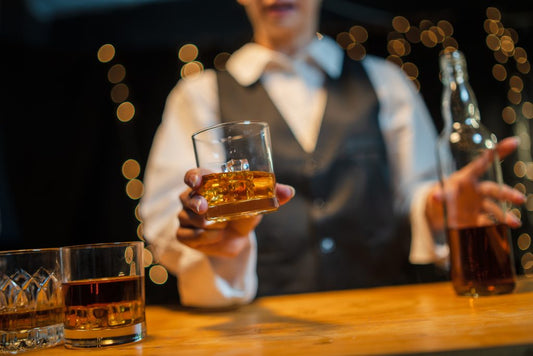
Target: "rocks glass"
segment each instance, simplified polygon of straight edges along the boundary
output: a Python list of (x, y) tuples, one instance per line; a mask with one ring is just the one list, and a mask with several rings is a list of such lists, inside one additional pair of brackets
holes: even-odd
[(0, 353), (14, 353), (54, 346), (63, 342), (63, 300), (61, 288), (60, 250), (55, 248), (42, 249), (7, 251), (0, 252)]
[(61, 249), (62, 266), (63, 270), (62, 285), (65, 304), (65, 347), (70, 348), (90, 348), (121, 344), (140, 340), (146, 336), (143, 254), (143, 241), (82, 245), (65, 247)]
[(267, 123), (261, 122), (242, 121), (222, 123), (199, 131), (192, 136), (197, 167), (204, 170), (201, 187), (198, 191), (208, 202), (207, 220), (222, 221), (251, 216), (277, 210), (279, 206), (275, 193), (275, 179), (272, 162), (269, 127)]

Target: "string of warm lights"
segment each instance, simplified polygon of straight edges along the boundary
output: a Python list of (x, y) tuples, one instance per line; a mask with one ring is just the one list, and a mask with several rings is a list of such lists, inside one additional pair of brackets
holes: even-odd
[[(115, 115), (121, 123), (126, 124), (130, 123), (135, 117), (135, 107), (133, 103), (128, 100), (130, 91), (128, 85), (123, 81), (126, 77), (126, 68), (120, 63), (112, 64), (116, 56), (116, 48), (111, 44), (104, 44), (98, 49), (97, 56), (98, 60), (102, 63), (107, 63), (111, 65), (107, 72), (107, 80), (111, 83), (112, 87), (110, 93), (110, 97), (113, 103), (117, 104)], [(139, 178), (141, 171), (141, 167), (138, 161), (132, 158), (128, 158), (123, 163), (121, 169), (122, 175), (127, 181), (125, 188), (125, 192), (130, 199), (137, 201), (141, 198), (144, 192), (144, 187), (143, 183)], [(153, 255), (148, 247), (143, 250), (144, 267), (148, 269), (148, 275), (151, 281), (156, 284), (165, 284), (168, 278), (168, 272), (162, 265), (155, 263)], [(139, 223), (137, 229), (137, 237), (144, 242), (143, 225), (139, 212), (139, 205), (137, 204), (135, 210), (135, 216)]]
[[(533, 222), (533, 194), (528, 193), (532, 191), (533, 171), (531, 148), (531, 130), (530, 121), (533, 117), (533, 104), (525, 98), (524, 81), (522, 77), (530, 72), (531, 66), (525, 49), (517, 45), (519, 41), (519, 33), (514, 29), (503, 25), (501, 13), (496, 7), (487, 7), (486, 12), (486, 18), (484, 22), (484, 29), (487, 34), (485, 42), (487, 47), (493, 51), (495, 63), (492, 68), (492, 74), (495, 80), (508, 83), (507, 100), (509, 104), (502, 111), (502, 120), (512, 127), (514, 134), (522, 139), (518, 152), (518, 159), (513, 168), (513, 172), (518, 180), (514, 187), (528, 196), (525, 206), (527, 213), (524, 218), (520, 209), (513, 207), (512, 212), (521, 219), (528, 219), (529, 224)], [(524, 232), (517, 238), (517, 245), (522, 254), (519, 259), (525, 275), (533, 275), (533, 258), (531, 239), (529, 232)]]

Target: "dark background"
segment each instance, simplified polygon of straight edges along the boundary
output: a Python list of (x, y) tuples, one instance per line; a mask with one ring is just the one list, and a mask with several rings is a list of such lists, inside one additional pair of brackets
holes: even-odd
[[(200, 51), (197, 60), (212, 68), (215, 55), (221, 52), (232, 52), (250, 38), (250, 28), (243, 11), (234, 0), (195, 1), (191, 0), (103, 0), (95, 1), (59, 0), (0, 0), (1, 85), (0, 126), (0, 208), (2, 219), (0, 250), (68, 245), (80, 243), (137, 240), (139, 222), (134, 213), (138, 201), (128, 198), (124, 190), (128, 180), (120, 173), (124, 160), (134, 158), (144, 169), (154, 132), (160, 121), (166, 96), (179, 78), (182, 63), (178, 57), (178, 49), (186, 43), (195, 43)], [(487, 6), (494, 6), (501, 11), (503, 24), (516, 30), (520, 37), (517, 44), (527, 51), (532, 51), (533, 6), (531, 1), (382, 1), (324, 0), (321, 32), (333, 37), (355, 25), (362, 25), (369, 31), (369, 40), (364, 44), (368, 53), (387, 57), (387, 38), (393, 30), (391, 21), (394, 16), (403, 15), (414, 25), (427, 18), (432, 21), (447, 20), (455, 27), (454, 37), (467, 57), (472, 85), (478, 97), (483, 122), (500, 137), (513, 135), (513, 127), (501, 121), (501, 111), (507, 104), (508, 83), (495, 81), (490, 71), (495, 61), (485, 43), (486, 33), (483, 28)], [(438, 76), (438, 47), (429, 48), (417, 43), (405, 59), (417, 63), (421, 92), (435, 120), (436, 128), (441, 129), (440, 106), (441, 85)], [(128, 100), (136, 106), (135, 118), (126, 124), (118, 121), (115, 114), (117, 106), (110, 98), (111, 83), (107, 79), (107, 71), (115, 63), (123, 64), (127, 72), (124, 82), (130, 89)], [(171, 278), (165, 288), (147, 283), (148, 302), (166, 302), (174, 297), (158, 292), (163, 288), (175, 290), (175, 279)], [(114, 44), (117, 54), (110, 63), (100, 63), (95, 54), (104, 43)], [(512, 173), (514, 158), (504, 161), (505, 181), (512, 185), (523, 181)], [(520, 75), (524, 81), (523, 99), (531, 101), (532, 74)], [(514, 240), (521, 233), (531, 231), (528, 212), (522, 208), (523, 228), (513, 232)], [(515, 248), (518, 272), (522, 273), (521, 256), (527, 252)], [(529, 191), (529, 180), (524, 183)]]

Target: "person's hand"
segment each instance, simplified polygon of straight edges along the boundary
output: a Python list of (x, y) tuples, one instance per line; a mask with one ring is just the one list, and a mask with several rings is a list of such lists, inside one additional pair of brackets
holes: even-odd
[[(228, 257), (235, 257), (244, 249), (249, 245), (248, 235), (259, 223), (262, 219), (262, 215), (223, 222), (215, 222), (206, 220), (205, 217), (208, 207), (206, 199), (197, 194), (197, 190), (200, 186), (204, 172), (200, 169), (191, 169), (186, 173), (184, 181), (190, 187), (180, 194), (180, 198), (183, 208), (178, 215), (179, 223), (179, 227), (176, 234), (177, 239), (182, 243), (190, 247), (200, 251), (209, 256)], [(275, 191), (280, 206), (286, 203), (294, 196), (295, 192), (291, 186), (280, 184), (276, 184)]]
[(456, 226), (467, 227), (492, 225), (496, 222), (507, 224), (511, 228), (521, 227), (521, 222), (514, 214), (502, 210), (500, 202), (508, 202), (514, 204), (523, 204), (527, 198), (520, 192), (507, 185), (499, 185), (495, 182), (479, 180), (493, 162), (495, 152), (501, 160), (515, 151), (519, 143), (518, 139), (514, 137), (503, 139), (497, 146), (495, 150), (485, 150), (477, 159), (448, 177), (445, 181), (445, 193), (439, 183), (435, 184), (431, 189), (426, 202), (426, 216), (433, 230), (441, 230), (444, 226), (443, 201), (446, 200), (449, 205), (461, 206), (460, 212), (456, 209), (447, 209), (448, 219)]

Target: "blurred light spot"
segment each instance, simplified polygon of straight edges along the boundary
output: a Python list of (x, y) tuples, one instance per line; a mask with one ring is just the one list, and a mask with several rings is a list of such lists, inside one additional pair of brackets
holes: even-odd
[(214, 59), (214, 66), (217, 70), (222, 71), (226, 70), (226, 63), (230, 56), (230, 53), (226, 52), (222, 52), (218, 54), (217, 54)]
[(495, 64), (492, 68), (492, 73), (495, 79), (499, 81), (505, 81), (505, 80), (507, 77), (507, 72), (504, 66), (500, 64)]
[(134, 212), (135, 216), (138, 221), (142, 222), (142, 218), (140, 214), (140, 204), (137, 204), (137, 205)]
[(361, 43), (363, 43), (367, 41), (368, 37), (368, 33), (366, 29), (364, 27), (356, 25), (357, 26), (352, 26), (349, 31), (350, 35), (354, 38), (356, 42)]
[(451, 48), (458, 49), (459, 47), (458, 43), (456, 39), (451, 37), (449, 37), (445, 39), (442, 44), (443, 46), (443, 48)]
[(105, 63), (109, 62), (110, 61), (114, 58), (115, 54), (115, 49), (113, 45), (109, 44), (103, 44), (99, 49), (97, 53), (97, 57), (100, 62)]
[(513, 46), (518, 42), (519, 38), (518, 33), (515, 29), (511, 28), (507, 28), (503, 31), (505, 35), (510, 37), (513, 43)]
[(517, 177), (522, 178), (526, 175), (526, 164), (522, 161), (518, 161), (514, 164), (513, 171), (514, 173)]
[(517, 63), (525, 63), (527, 60), (527, 52), (521, 47), (516, 47), (515, 50), (514, 57)]
[(437, 41), (437, 43), (439, 43), (443, 42), (446, 37), (444, 32), (440, 27), (436, 26), (431, 26), (433, 27), (430, 27), (429, 31), (433, 32), (435, 34)]
[(145, 248), (143, 250), (143, 264), (145, 268), (150, 266), (153, 262), (153, 255), (151, 251), (149, 249)]
[(505, 123), (510, 124), (512, 124), (516, 122), (516, 113), (513, 107), (507, 106), (502, 111), (502, 117)]
[(133, 261), (134, 255), (134, 251), (132, 247), (129, 246), (125, 249), (124, 254), (125, 262), (129, 264)]
[(145, 240), (144, 235), (144, 225), (142, 222), (138, 225), (137, 230), (137, 236), (140, 240), (144, 241)]
[(457, 132), (453, 132), (452, 134), (451, 132), (450, 139), (449, 137), (450, 141), (450, 142), (455, 143), (459, 142), (461, 138), (460, 134)]
[(202, 63), (195, 61), (194, 62), (190, 62), (185, 64), (181, 69), (181, 73), (180, 73), (182, 78), (185, 78), (192, 75), (202, 72), (204, 68), (202, 64)]
[(522, 97), (521, 93), (518, 93), (510, 89), (507, 94), (507, 97), (509, 101), (510, 102), (516, 105), (517, 105), (521, 102), (522, 98)]
[(501, 39), (501, 49), (506, 53), (510, 55), (512, 55), (514, 51), (514, 43), (510, 36), (502, 36)]
[(135, 108), (131, 102), (122, 102), (118, 107), (116, 113), (117, 113), (117, 117), (120, 121), (125, 122), (126, 122), (130, 121), (133, 117), (135, 113)]
[(522, 250), (528, 250), (531, 245), (531, 238), (529, 234), (525, 233), (523, 233), (518, 237), (517, 242), (518, 247)]
[(347, 47), (347, 54), (351, 59), (356, 60), (362, 60), (366, 55), (366, 50), (364, 46), (358, 43), (354, 43)]
[(405, 72), (411, 79), (415, 79), (418, 77), (419, 73), (418, 67), (413, 63), (409, 62), (405, 62), (401, 67)]
[(323, 34), (322, 34), (318, 32), (316, 33), (316, 37), (320, 40), (324, 37)]
[(532, 268), (533, 268), (533, 254), (530, 252), (528, 252), (524, 254), (521, 259), (521, 264), (524, 269), (528, 270)]
[(487, 34), (492, 34), (494, 35), (498, 34), (499, 30), (498, 22), (494, 20), (488, 19), (487, 18), (484, 22), (484, 29)]
[(394, 63), (400, 67), (403, 63), (403, 61), (399, 56), (395, 55), (389, 55), (386, 59), (391, 62)]
[(393, 28), (397, 31), (401, 33), (406, 33), (408, 32), (410, 28), (410, 24), (409, 22), (405, 17), (401, 16), (397, 16), (393, 18), (392, 23)]
[(108, 75), (107, 73), (108, 79), (109, 81), (114, 84), (118, 83), (124, 80), (126, 73), (125, 67), (123, 65), (119, 64), (114, 64), (108, 71)]
[(144, 192), (144, 188), (143, 184), (140, 180), (136, 179), (132, 179), (127, 183), (126, 188), (126, 192), (129, 198), (135, 200), (140, 199), (142, 196)]
[(405, 35), (408, 41), (409, 41), (412, 43), (419, 43), (421, 39), (420, 38), (420, 32), (419, 28), (415, 26), (411, 26), (409, 30)]
[(437, 26), (443, 31), (445, 36), (448, 37), (452, 36), (454, 32), (454, 29), (452, 25), (449, 21), (445, 20), (440, 20), (439, 22), (438, 20)]
[(422, 44), (429, 48), (431, 48), (435, 46), (438, 42), (437, 36), (436, 36), (434, 32), (428, 30), (424, 30), (421, 34), (421, 40)]
[(523, 63), (517, 63), (516, 66), (518, 70), (519, 71), (524, 74), (528, 74), (530, 71), (530, 63), (527, 61)]
[(130, 180), (138, 177), (140, 173), (140, 165), (136, 160), (132, 159), (128, 159), (123, 163), (122, 168), (122, 173), (125, 178), (130, 179)]
[[(529, 194), (527, 197), (526, 203), (525, 205), (527, 210), (529, 211), (533, 211), (533, 195)], [(531, 179), (531, 177), (529, 175), (529, 169), (528, 171), (528, 178)], [(533, 171), (531, 172), (532, 174), (533, 172)]]
[(529, 119), (533, 119), (533, 105), (531, 102), (527, 101), (522, 104), (522, 113), (525, 118)]
[(501, 47), (500, 40), (496, 35), (492, 34), (491, 34), (486, 37), (486, 43), (487, 47), (493, 51), (498, 51), (500, 48)]
[(155, 265), (150, 268), (149, 275), (150, 279), (153, 283), (161, 285), (166, 283), (168, 279), (168, 273), (166, 269), (163, 266), (159, 265)]
[(492, 20), (499, 21), (501, 20), (501, 14), (499, 10), (497, 8), (493, 7), (488, 7), (486, 10), (486, 14), (487, 18)]
[(424, 19), (420, 21), (419, 26), (420, 30), (425, 31), (423, 30), (428, 30), (430, 27), (434, 25), (433, 22), (427, 19)]
[(119, 104), (117, 103), (121, 103), (126, 100), (129, 96), (129, 88), (126, 84), (122, 83), (121, 83), (114, 85), (112, 89), (111, 88), (110, 96), (113, 102)]
[(519, 209), (515, 208), (514, 208), (509, 211), (509, 212), (514, 215), (519, 219), (521, 219), (521, 213)]
[(516, 185), (515, 183), (514, 189), (515, 189), (521, 192), (522, 194), (526, 194), (526, 188), (524, 184), (522, 183), (517, 183)]
[(336, 37), (336, 42), (344, 49), (345, 49), (351, 44), (355, 42), (355, 39), (347, 32), (340, 32)]
[(193, 44), (185, 44), (179, 49), (178, 56), (181, 61), (185, 63), (191, 62), (195, 60), (197, 57), (199, 52), (197, 46)]
[(496, 61), (503, 64), (508, 62), (509, 57), (504, 54), (501, 50), (497, 50), (499, 51), (495, 51), (493, 54)]
[(522, 79), (516, 75), (513, 75), (509, 80), (509, 84), (511, 89), (516, 92), (522, 92), (524, 84), (523, 83)]
[(399, 33), (395, 31), (392, 31), (387, 34), (387, 41), (402, 39), (404, 38), (403, 34)]
[(400, 57), (405, 55), (406, 53), (406, 49), (403, 41), (399, 39), (395, 39), (388, 42), (387, 48), (390, 54), (392, 54), (396, 55)]

